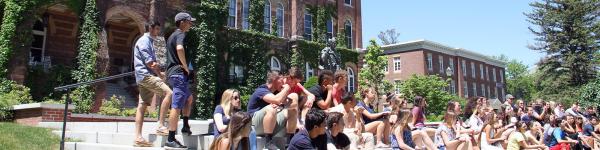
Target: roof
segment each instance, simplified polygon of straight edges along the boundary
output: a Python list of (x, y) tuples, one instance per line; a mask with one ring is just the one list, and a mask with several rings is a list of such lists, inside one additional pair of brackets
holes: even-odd
[(453, 56), (458, 56), (479, 61), (484, 62), (488, 64), (504, 68), (506, 67), (506, 63), (502, 61), (486, 56), (482, 54), (461, 48), (455, 48), (435, 42), (422, 39), (419, 40), (409, 41), (405, 42), (381, 46), (385, 54), (392, 54), (421, 49), (425, 49), (442, 53)]

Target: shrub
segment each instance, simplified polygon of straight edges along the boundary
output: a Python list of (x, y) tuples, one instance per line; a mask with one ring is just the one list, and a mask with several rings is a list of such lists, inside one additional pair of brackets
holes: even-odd
[(311, 78), (310, 76), (303, 86), (306, 88), (310, 88), (318, 84), (318, 77), (316, 76), (312, 76)]
[(33, 102), (30, 94), (29, 93), (30, 91), (28, 87), (21, 85), (15, 83), (15, 82), (7, 80), (3, 80), (2, 83), (8, 88), (0, 89), (2, 90), (0, 94), (0, 120), (7, 120), (11, 118), (12, 118), (12, 106), (15, 105)]
[(122, 97), (118, 97), (115, 95), (113, 95), (110, 99), (110, 100), (105, 101), (101, 107), (100, 108), (100, 112), (98, 113), (105, 115), (110, 115), (114, 116), (121, 115), (123, 101), (120, 99), (125, 99)]

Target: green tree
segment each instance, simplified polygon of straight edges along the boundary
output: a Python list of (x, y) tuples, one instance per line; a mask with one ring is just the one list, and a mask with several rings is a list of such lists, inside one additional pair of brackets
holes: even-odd
[(387, 29), (389, 30), (382, 31), (379, 33), (378, 38), (381, 40), (382, 44), (382, 45), (386, 45), (398, 43), (399, 41), (399, 39), (400, 33), (397, 33), (395, 29)]
[(589, 106), (600, 107), (600, 76), (597, 76), (597, 77), (594, 81), (590, 82), (581, 88), (581, 94), (578, 100), (582, 106), (586, 107)]
[(534, 87), (533, 74), (529, 73), (528, 66), (524, 64), (520, 61), (514, 59), (507, 63), (506, 74), (507, 93), (512, 94), (518, 98), (522, 98), (526, 100), (530, 100), (535, 96), (533, 96), (536, 92)]
[[(408, 79), (403, 81), (400, 85), (400, 90), (409, 100), (416, 96), (424, 96), (427, 100), (428, 106), (427, 110), (431, 113), (438, 114), (442, 114), (445, 109), (447, 102), (453, 99), (458, 99), (457, 97), (449, 93), (443, 89), (448, 87), (450, 80), (445, 81), (440, 77), (436, 75), (422, 76), (424, 75), (413, 75)], [(413, 104), (415, 103), (411, 101)]]
[[(383, 49), (376, 43), (374, 39), (370, 40), (370, 44), (367, 48), (364, 58), (364, 62), (365, 66), (360, 70), (359, 76), (360, 76), (359, 80), (359, 84), (362, 89), (369, 87), (375, 88), (379, 94), (386, 93), (386, 91), (390, 91), (392, 86), (389, 86), (384, 83), (384, 68), (387, 64), (387, 57), (383, 53)], [(383, 89), (387, 87), (389, 89)]]
[(536, 86), (540, 92), (538, 95), (549, 98), (558, 98), (550, 95), (560, 96), (564, 100), (569, 101), (573, 100), (574, 96), (572, 92), (576, 92), (579, 87), (594, 79), (595, 74), (598, 70), (598, 63), (594, 63), (594, 53), (597, 53), (600, 48), (598, 41), (600, 38), (600, 23), (598, 19), (600, 16), (600, 7), (598, 0), (589, 0), (583, 1), (569, 0), (565, 1), (561, 0), (545, 0), (533, 2), (529, 5), (533, 7), (532, 12), (525, 14), (532, 25), (529, 29), (536, 37), (536, 43), (528, 47), (531, 49), (537, 51), (546, 53), (546, 57), (538, 63), (538, 69), (539, 73), (536, 79)]

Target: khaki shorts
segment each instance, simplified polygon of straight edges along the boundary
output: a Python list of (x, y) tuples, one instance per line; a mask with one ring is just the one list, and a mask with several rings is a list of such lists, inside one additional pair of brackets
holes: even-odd
[[(287, 113), (287, 109), (280, 110), (282, 111), (277, 112), (276, 119), (276, 124), (272, 134), (273, 137), (283, 137), (287, 136), (287, 131), (286, 126), (287, 122), (287, 118), (285, 117)], [(252, 123), (255, 127), (256, 133), (258, 135), (264, 135), (263, 121), (268, 109), (275, 109), (271, 106), (269, 105), (264, 107), (260, 110), (255, 112), (252, 118)]]
[(172, 92), (172, 91), (168, 86), (161, 78), (154, 76), (146, 76), (138, 85), (139, 93), (141, 98), (139, 102), (141, 104), (145, 104), (150, 105), (152, 101), (153, 96), (155, 95), (158, 97), (164, 97), (168, 92)]

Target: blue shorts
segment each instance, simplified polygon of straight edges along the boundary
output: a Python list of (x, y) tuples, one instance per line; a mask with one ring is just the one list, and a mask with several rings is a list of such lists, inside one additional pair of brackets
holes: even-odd
[(176, 75), (171, 75), (169, 78), (169, 83), (172, 88), (173, 93), (172, 97), (172, 101), (171, 108), (176, 109), (183, 109), (190, 95), (189, 85), (185, 76), (180, 74), (174, 74)]

